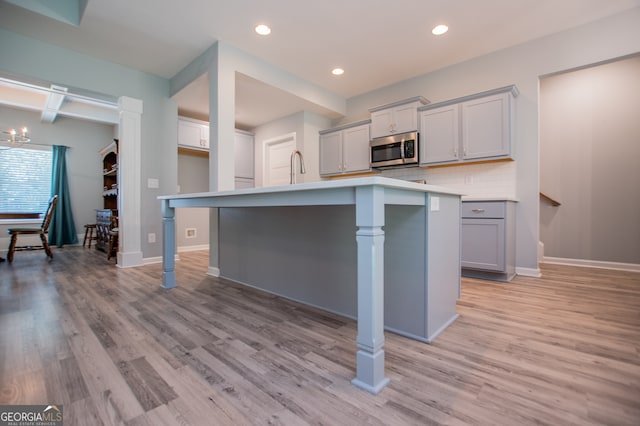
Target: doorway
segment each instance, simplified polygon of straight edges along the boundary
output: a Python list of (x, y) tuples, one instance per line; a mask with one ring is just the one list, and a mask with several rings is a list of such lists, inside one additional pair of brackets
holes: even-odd
[(540, 191), (556, 202), (540, 199), (540, 237), (543, 244), (545, 261), (609, 267), (623, 264), (640, 265), (640, 224), (637, 213), (640, 209), (640, 169), (638, 163), (640, 148), (638, 143), (640, 104), (639, 97), (630, 95), (640, 92), (640, 54), (617, 60), (546, 77), (540, 83)]

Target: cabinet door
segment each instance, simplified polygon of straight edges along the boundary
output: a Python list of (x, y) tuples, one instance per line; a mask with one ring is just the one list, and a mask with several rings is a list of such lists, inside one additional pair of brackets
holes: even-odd
[(191, 121), (185, 120), (178, 120), (178, 144), (183, 146), (202, 149), (209, 149), (209, 128), (208, 126)]
[(420, 112), (420, 127), (421, 131), (420, 138), (420, 164), (431, 164), (453, 162), (459, 161), (459, 106), (456, 104), (424, 111)]
[(343, 172), (353, 172), (370, 170), (370, 156), (369, 152), (370, 134), (370, 129), (369, 125), (362, 125), (343, 130), (342, 146), (343, 160)]
[(462, 113), (462, 125), (463, 159), (467, 160), (472, 159), (508, 156), (510, 152), (510, 103), (508, 94), (498, 94), (461, 103)]
[(505, 271), (505, 219), (462, 219), (461, 243), (461, 267), (468, 268), (501, 272)]
[(342, 136), (344, 134), (340, 131), (320, 135), (320, 174), (325, 175), (338, 174), (342, 172)]
[(386, 136), (393, 134), (394, 122), (394, 116), (392, 107), (384, 110), (376, 111), (371, 113), (371, 138), (374, 138)]
[(235, 132), (235, 178), (245, 178), (254, 179), (254, 139), (253, 135), (248, 134), (241, 132)]
[(405, 105), (399, 106), (393, 109), (393, 114), (394, 124), (393, 133), (402, 133), (415, 131), (418, 129), (417, 116), (417, 104), (412, 102), (412, 103)]

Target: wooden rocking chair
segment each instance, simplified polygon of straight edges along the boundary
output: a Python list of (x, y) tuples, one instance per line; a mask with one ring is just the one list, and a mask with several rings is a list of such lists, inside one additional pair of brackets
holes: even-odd
[[(13, 261), (14, 252), (16, 251), (38, 249), (44, 249), (48, 257), (53, 258), (53, 254), (48, 243), (47, 233), (54, 211), (58, 197), (56, 194), (50, 198), (47, 210), (40, 228), (12, 228), (7, 230), (11, 237), (7, 258), (9, 262)], [(18, 235), (39, 235), (42, 242), (42, 246), (16, 246)]]

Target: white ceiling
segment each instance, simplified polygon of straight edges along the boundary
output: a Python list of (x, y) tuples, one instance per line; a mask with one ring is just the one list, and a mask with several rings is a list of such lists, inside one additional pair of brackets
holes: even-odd
[[(639, 6), (640, 0), (329, 0), (316, 1), (283, 0), (88, 0), (80, 25), (74, 26), (38, 14), (0, 0), (0, 27), (93, 56), (170, 79), (216, 41), (221, 40), (345, 98), (361, 94), (418, 75), (494, 51), (577, 26)], [(256, 125), (268, 115), (291, 113), (310, 106), (307, 102), (271, 88), (260, 87), (262, 83), (242, 76), (237, 83), (237, 120), (247, 126)], [(204, 78), (176, 97), (180, 109), (194, 115), (208, 116), (208, 100), (201, 97), (208, 92)], [(268, 23), (274, 32), (268, 37), (257, 36), (252, 29), (259, 23)], [(442, 37), (431, 36), (430, 29), (438, 23), (446, 23), (451, 30)], [(335, 65), (347, 71), (342, 77), (333, 77), (329, 72)]]

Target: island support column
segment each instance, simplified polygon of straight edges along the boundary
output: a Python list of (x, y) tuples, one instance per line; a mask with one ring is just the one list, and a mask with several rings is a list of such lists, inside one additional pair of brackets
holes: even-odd
[(164, 199), (162, 203), (163, 229), (163, 276), (162, 287), (167, 288), (172, 288), (176, 287), (175, 272), (175, 209), (169, 206), (170, 200)]
[(357, 247), (357, 297), (358, 301), (357, 324), (357, 336), (356, 377), (351, 381), (354, 385), (374, 394), (379, 393), (390, 381), (384, 375), (384, 232), (382, 228), (385, 222), (384, 209), (384, 188), (376, 186), (356, 187), (356, 225), (358, 229), (356, 233)]

